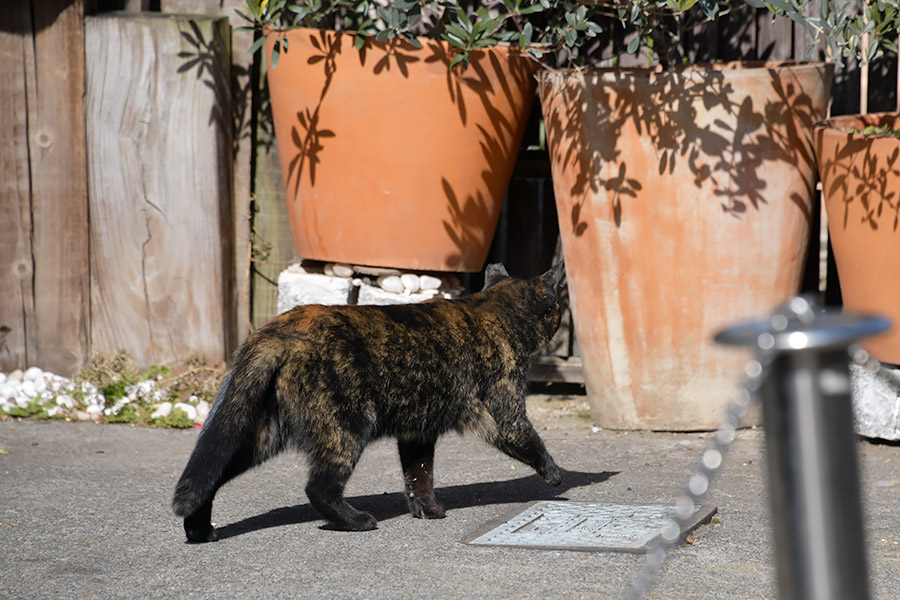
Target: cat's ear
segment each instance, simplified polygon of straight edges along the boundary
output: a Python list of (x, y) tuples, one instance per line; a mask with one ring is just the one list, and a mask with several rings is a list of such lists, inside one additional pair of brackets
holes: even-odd
[(565, 284), (565, 266), (563, 261), (561, 261), (542, 275), (541, 278), (549, 287), (557, 292), (560, 291)]
[(485, 281), (483, 289), (486, 289), (505, 279), (511, 277), (502, 263), (494, 263), (487, 266), (485, 272)]
[(560, 293), (565, 286), (565, 272), (564, 263), (560, 262), (538, 278), (539, 284), (538, 290), (544, 290), (538, 292), (540, 311), (548, 310), (554, 306), (559, 300)]

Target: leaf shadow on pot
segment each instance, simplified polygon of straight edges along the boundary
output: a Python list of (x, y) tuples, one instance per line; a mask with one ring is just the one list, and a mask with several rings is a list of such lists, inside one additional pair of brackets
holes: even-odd
[(295, 149), (288, 166), (286, 182), (290, 188), (290, 181), (294, 179), (293, 198), (297, 196), (305, 166), (311, 185), (315, 187), (316, 173), (316, 166), (321, 162), (320, 153), (325, 149), (324, 140), (336, 136), (335, 131), (320, 126), (320, 111), (337, 72), (336, 57), (342, 50), (343, 36), (329, 36), (324, 30), (315, 34), (311, 34), (309, 40), (315, 51), (307, 60), (307, 64), (311, 66), (321, 63), (324, 73), (324, 81), (318, 101), (314, 108), (306, 108), (296, 113), (296, 121), (291, 128), (291, 141)]
[[(564, 471), (563, 484), (557, 487), (550, 487), (536, 475), (504, 481), (485, 482), (441, 487), (435, 490), (435, 495), (448, 511), (486, 505), (514, 504), (545, 500), (565, 500), (564, 494), (573, 488), (605, 482), (619, 472), (588, 472)], [(310, 504), (306, 503), (276, 509), (232, 523), (216, 529), (218, 539), (222, 540), (261, 530), (322, 520), (321, 515), (312, 508)], [(348, 497), (347, 501), (357, 509), (370, 512), (379, 522), (410, 515), (401, 491), (397, 492)], [(327, 529), (327, 524), (321, 527)]]
[(456, 105), (462, 127), (469, 126), (470, 116), (475, 115), (476, 140), (485, 166), (480, 174), (481, 183), (474, 193), (460, 194), (457, 189), (473, 189), (473, 184), (466, 182), (452, 182), (445, 176), (441, 175), (441, 183), (447, 202), (447, 215), (443, 223), (446, 233), (459, 251), (447, 256), (447, 266), (455, 267), (469, 261), (469, 255), (479, 250), (482, 254), (474, 262), (483, 263), (489, 248), (519, 152), (533, 99), (535, 86), (534, 74), (538, 66), (527, 58), (511, 54), (504, 65), (496, 52), (471, 52), (468, 69), (464, 71), (449, 66), (453, 56), (445, 47), (438, 47), (439, 51), (427, 60), (443, 62), (447, 70), (447, 87), (450, 100)]
[[(534, 95), (536, 64), (510, 50), (486, 49), (472, 52), (468, 69), (449, 68), (455, 55), (447, 43), (421, 38), (422, 49), (400, 39), (379, 42), (367, 37), (356, 50), (351, 34), (321, 30), (296, 30), (277, 67), (270, 72), (270, 82), (278, 69), (303, 69), (302, 75), (291, 76), (305, 83), (301, 94), (273, 96), (273, 110), (278, 102), (289, 107), (285, 137), (278, 141), (289, 200), (299, 204), (304, 230), (319, 248), (339, 235), (357, 239), (360, 231), (335, 233), (340, 226), (317, 203), (327, 201), (333, 214), (335, 205), (350, 205), (354, 194), (364, 203), (382, 204), (383, 222), (367, 224), (381, 232), (396, 226), (396, 239), (404, 240), (404, 228), (417, 227), (416, 236), (443, 242), (443, 247), (428, 258), (433, 269), (477, 271), (487, 254), (517, 155)], [(373, 85), (369, 92), (361, 85)]]
[(886, 127), (893, 129), (900, 126), (900, 117), (896, 114), (875, 114), (853, 119), (842, 118), (841, 123), (852, 123), (850, 131), (843, 130), (833, 121), (827, 121), (818, 128), (816, 139), (816, 150), (826, 203), (830, 205), (835, 201), (843, 204), (840, 223), (844, 230), (861, 225), (875, 232), (883, 226), (896, 233), (900, 224), (900, 139), (890, 135), (864, 136), (861, 132), (869, 127), (877, 128)]
[[(656, 68), (613, 68), (543, 74), (538, 78), (555, 177), (566, 180), (571, 198), (571, 229), (576, 237), (584, 234), (588, 226), (585, 203), (602, 197), (608, 214), (592, 216), (613, 222), (618, 229), (640, 196), (643, 204), (664, 203), (666, 194), (689, 193), (688, 186), (718, 199), (718, 209), (736, 219), (746, 218), (769, 203), (770, 188), (777, 188), (784, 182), (768, 181), (760, 175), (762, 167), (781, 160), (787, 164), (785, 176), (796, 188), (787, 198), (801, 210), (806, 222), (811, 222), (815, 177), (801, 175), (814, 164), (810, 127), (820, 114), (802, 80), (774, 63), (727, 63), (706, 67), (691, 66), (668, 70)], [(766, 91), (742, 84), (741, 71), (750, 68), (766, 68)], [(686, 184), (660, 183), (677, 174)], [(830, 70), (823, 75), (830, 81)], [(679, 215), (688, 220), (693, 215)]]

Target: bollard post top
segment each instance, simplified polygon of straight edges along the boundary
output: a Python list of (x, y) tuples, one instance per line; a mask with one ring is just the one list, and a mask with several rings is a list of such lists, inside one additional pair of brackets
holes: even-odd
[(738, 324), (721, 331), (713, 337), (716, 342), (727, 345), (748, 346), (763, 350), (792, 351), (845, 347), (857, 339), (886, 331), (891, 327), (890, 321), (882, 317), (849, 313), (839, 309), (820, 308), (811, 295), (801, 295), (792, 298), (777, 309), (769, 319)]

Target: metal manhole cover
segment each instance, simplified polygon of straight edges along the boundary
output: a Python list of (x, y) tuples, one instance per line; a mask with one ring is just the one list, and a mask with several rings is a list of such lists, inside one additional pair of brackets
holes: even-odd
[[(487, 524), (461, 541), (475, 545), (521, 547), (563, 550), (595, 551), (645, 552), (659, 535), (663, 525), (675, 516), (675, 509), (670, 505), (630, 505), (576, 502), (540, 501), (521, 511)], [(712, 505), (696, 506), (694, 514), (681, 531), (679, 544), (698, 526), (709, 521), (716, 512), (716, 507)]]

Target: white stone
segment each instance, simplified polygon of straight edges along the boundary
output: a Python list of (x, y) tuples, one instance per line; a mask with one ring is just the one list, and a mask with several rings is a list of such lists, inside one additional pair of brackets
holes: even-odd
[(84, 411), (77, 411), (75, 414), (77, 420), (82, 421), (87, 421), (91, 420), (91, 415)]
[(434, 276), (425, 274), (419, 277), (420, 285), (421, 290), (438, 290), (442, 284), (442, 280)]
[(417, 293), (420, 289), (420, 278), (418, 275), (410, 273), (405, 273), (399, 277), (403, 285), (405, 291), (412, 293)]
[(355, 271), (362, 274), (377, 277), (384, 275), (398, 275), (402, 272), (394, 268), (374, 267), (362, 265), (356, 265)]
[(89, 415), (93, 417), (98, 416), (103, 412), (103, 408), (98, 405), (91, 405), (85, 408), (85, 412)]
[(6, 374), (2, 372), (0, 372), (0, 384), (5, 383), (7, 378)]
[(14, 398), (15, 404), (16, 402), (17, 407), (22, 408), (26, 408), (32, 399), (23, 395), (19, 395)]
[(7, 381), (12, 382), (19, 382), (23, 381), (23, 373), (21, 369), (16, 369), (11, 372), (7, 374)]
[(332, 267), (332, 269), (334, 276), (344, 278), (349, 278), (353, 277), (354, 273), (354, 269), (350, 265), (335, 263)]
[(277, 310), (279, 314), (301, 305), (319, 304), (328, 305), (348, 305), (353, 284), (349, 279), (318, 274), (283, 272), (279, 274), (278, 289)]
[(883, 366), (880, 373), (874, 373), (859, 365), (851, 364), (851, 392), (854, 410), (856, 432), (863, 437), (890, 440), (900, 440), (900, 369), (893, 369)]
[(34, 366), (29, 368), (24, 372), (23, 377), (23, 381), (35, 381), (41, 378), (43, 374), (43, 370), (38, 367)]
[(403, 293), (399, 294), (386, 291), (377, 286), (363, 285), (360, 289), (357, 301), (358, 305), (382, 305), (413, 304), (427, 300), (432, 297), (433, 293), (415, 293), (417, 294)]
[(384, 275), (377, 278), (377, 285), (388, 292), (399, 294), (404, 291), (404, 286), (400, 277), (396, 275)]
[(204, 420), (208, 415), (211, 407), (207, 401), (202, 400), (197, 403), (197, 414), (199, 419)]
[(56, 401), (57, 405), (63, 406), (68, 409), (72, 409), (74, 407), (75, 403), (74, 399), (71, 396), (64, 394), (57, 396)]
[(300, 262), (291, 265), (284, 271), (291, 273), (300, 274), (307, 273), (307, 271)]
[(173, 407), (172, 403), (167, 401), (160, 404), (154, 411), (151, 415), (151, 419), (164, 418), (169, 416), (171, 412)]
[(27, 380), (22, 382), (20, 389), (21, 393), (28, 397), (33, 398), (38, 395), (34, 381)]
[(32, 383), (37, 394), (43, 394), (47, 389), (47, 381), (43, 378), (38, 378), (32, 382)]
[(8, 400), (12, 398), (16, 395), (17, 391), (17, 386), (10, 383), (0, 383), (0, 401)]
[(197, 416), (198, 412), (196, 407), (190, 404), (182, 402), (178, 402), (173, 405), (172, 409), (180, 409), (187, 415), (189, 419), (193, 421)]
[(333, 271), (334, 264), (332, 263), (326, 263), (323, 268), (323, 270), (324, 274), (330, 277), (334, 276), (334, 269)]

